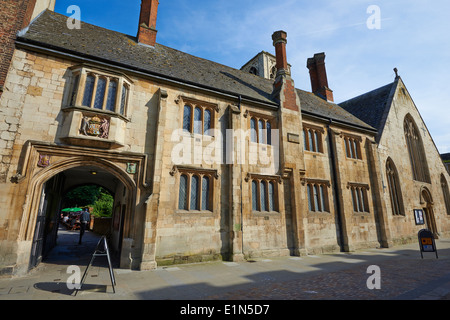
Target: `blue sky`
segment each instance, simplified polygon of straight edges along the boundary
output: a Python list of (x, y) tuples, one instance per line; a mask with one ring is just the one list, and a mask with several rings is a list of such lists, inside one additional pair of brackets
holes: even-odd
[[(431, 134), (440, 153), (450, 152), (450, 91), (447, 87), (450, 73), (450, 0), (427, 1), (417, 0), (376, 1), (372, 0), (278, 0), (160, 0), (157, 23), (158, 43), (213, 61), (238, 68), (262, 50), (274, 53), (271, 36), (274, 31), (285, 30), (288, 34), (287, 54), (289, 62), (292, 66), (292, 74), (297, 87), (309, 91), (311, 87), (305, 60), (316, 53), (325, 51), (329, 86), (334, 92), (335, 101), (339, 103), (392, 82), (395, 76), (393, 68), (397, 67)], [(80, 7), (82, 21), (131, 35), (136, 36), (141, 0), (57, 0), (55, 11), (67, 15), (67, 6), (74, 4)], [(381, 20), (380, 29), (369, 29), (366, 22), (375, 13), (366, 11), (372, 5), (378, 6)]]

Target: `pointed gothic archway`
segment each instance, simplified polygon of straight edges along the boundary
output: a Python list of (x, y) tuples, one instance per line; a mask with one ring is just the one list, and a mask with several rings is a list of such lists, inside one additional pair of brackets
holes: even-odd
[[(120, 252), (123, 238), (135, 238), (134, 219), (137, 187), (135, 182), (126, 171), (113, 162), (90, 156), (81, 156), (77, 157), (67, 157), (41, 170), (34, 175), (29, 184), (28, 205), (23, 217), (21, 232), (23, 239), (31, 243), (29, 263), (29, 267), (33, 268), (41, 262), (43, 252), (50, 249), (56, 238), (57, 218), (55, 218), (59, 213), (61, 202), (61, 195), (68, 189), (77, 184), (94, 182), (105, 187), (106, 189), (119, 191), (115, 198), (114, 206), (120, 206), (121, 211), (115, 212), (121, 216), (114, 218), (120, 223), (119, 227), (111, 231), (111, 238), (114, 243), (115, 249)], [(96, 173), (95, 178), (92, 172)]]

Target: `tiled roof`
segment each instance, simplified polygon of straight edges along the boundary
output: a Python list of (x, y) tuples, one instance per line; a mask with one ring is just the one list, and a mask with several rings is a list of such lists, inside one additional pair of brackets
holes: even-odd
[(312, 93), (298, 89), (297, 90), (301, 103), (301, 109), (307, 113), (315, 115), (323, 118), (332, 119), (344, 123), (361, 127), (365, 129), (374, 130), (375, 129), (355, 116), (345, 110), (338, 105), (333, 103), (328, 102)]
[(344, 109), (371, 126), (375, 128), (380, 132), (381, 132), (384, 126), (387, 114), (390, 107), (392, 98), (398, 83), (398, 78), (394, 82), (354, 98), (338, 104)]
[(47, 10), (32, 23), (25, 34), (19, 37), (19, 40), (42, 45), (68, 53), (75, 53), (82, 56), (97, 59), (145, 72), (149, 74), (163, 77), (225, 92), (246, 97), (268, 103), (274, 103), (270, 98), (273, 84), (272, 82), (232, 68), (184, 53), (174, 49), (158, 44), (153, 47), (137, 44), (137, 38), (86, 23), (81, 22), (81, 29), (67, 29), (67, 17), (63, 15)]
[[(217, 63), (204, 59), (158, 44), (154, 47), (138, 44), (135, 37), (81, 22), (81, 29), (67, 29), (67, 17), (63, 15), (47, 10), (34, 20), (27, 30), (18, 36), (19, 41), (78, 56), (112, 64), (163, 78), (225, 93), (277, 106), (277, 102), (271, 99), (274, 81), (260, 77)], [(370, 129), (373, 128), (335, 104), (327, 102), (311, 93), (298, 89), (302, 108), (305, 112)]]

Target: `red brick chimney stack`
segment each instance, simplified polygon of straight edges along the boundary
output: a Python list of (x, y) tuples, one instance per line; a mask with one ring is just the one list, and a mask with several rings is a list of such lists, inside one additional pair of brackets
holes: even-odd
[(314, 55), (314, 57), (307, 60), (307, 67), (310, 72), (311, 84), (313, 93), (320, 96), (326, 100), (332, 102), (334, 101), (333, 92), (328, 86), (327, 75), (325, 65), (325, 53), (319, 53)]
[(159, 0), (141, 0), (141, 9), (140, 13), (139, 26), (137, 38), (139, 43), (145, 44), (151, 46), (155, 46), (157, 32), (156, 27), (156, 23), (158, 10)]
[(274, 32), (272, 36), (273, 44), (275, 46), (276, 60), (277, 76), (281, 74), (287, 74), (288, 72), (288, 67), (286, 50), (287, 38), (287, 33), (284, 31), (276, 31), (278, 32)]

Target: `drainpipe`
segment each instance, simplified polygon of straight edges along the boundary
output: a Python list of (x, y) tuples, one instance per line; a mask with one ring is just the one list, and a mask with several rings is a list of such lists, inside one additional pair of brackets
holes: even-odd
[(327, 129), (329, 144), (329, 151), (331, 159), (332, 166), (333, 180), (334, 195), (336, 200), (336, 208), (338, 217), (337, 221), (339, 229), (340, 243), (341, 252), (345, 251), (344, 250), (344, 243), (343, 224), (341, 208), (340, 201), (339, 191), (337, 179), (337, 172), (336, 165), (335, 161), (334, 144), (332, 140), (332, 131), (330, 127), (334, 120), (330, 119), (327, 125)]

